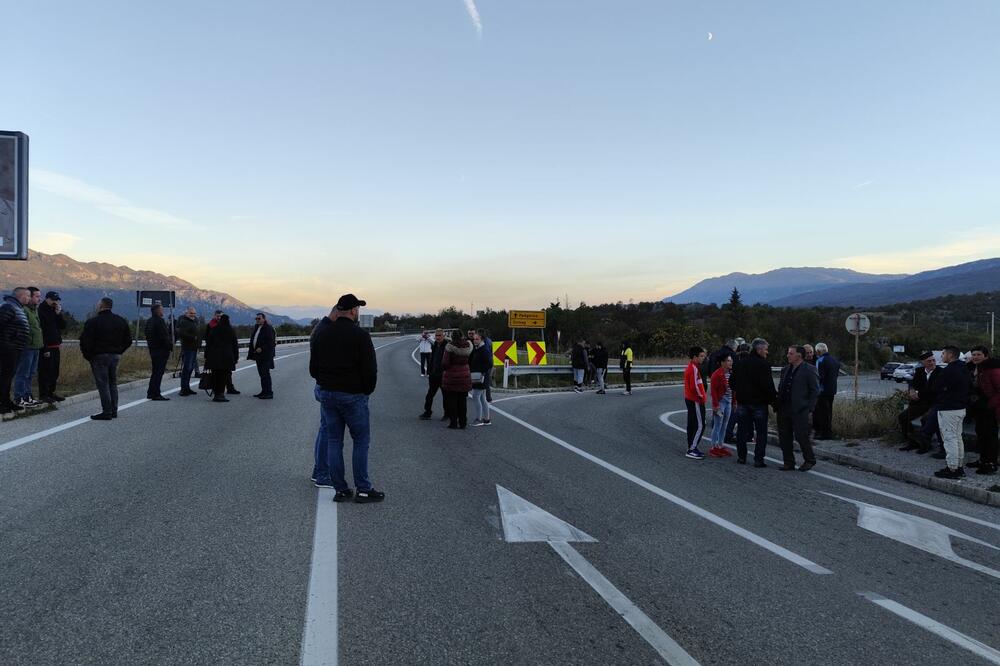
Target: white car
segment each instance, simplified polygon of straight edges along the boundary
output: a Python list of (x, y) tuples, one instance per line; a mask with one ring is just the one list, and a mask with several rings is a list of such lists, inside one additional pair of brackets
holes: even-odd
[(898, 383), (909, 382), (913, 381), (914, 373), (919, 366), (919, 364), (913, 363), (905, 363), (901, 365), (893, 372), (892, 379)]

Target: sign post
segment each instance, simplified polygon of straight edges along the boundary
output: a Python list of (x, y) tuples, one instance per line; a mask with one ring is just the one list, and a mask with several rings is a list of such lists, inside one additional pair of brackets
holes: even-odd
[(511, 340), (516, 340), (515, 333), (516, 329), (540, 329), (542, 334), (541, 340), (545, 341), (546, 311), (511, 310), (508, 314), (508, 325), (511, 329)]
[(856, 313), (849, 316), (845, 323), (847, 331), (854, 336), (855, 341), (854, 358), (854, 395), (856, 401), (859, 393), (859, 337), (869, 331), (871, 326), (869, 318), (865, 315), (861, 313)]

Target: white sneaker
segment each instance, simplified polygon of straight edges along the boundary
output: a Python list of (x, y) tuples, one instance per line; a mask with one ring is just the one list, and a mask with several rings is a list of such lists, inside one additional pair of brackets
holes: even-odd
[(631, 391), (624, 391), (620, 394), (626, 396), (631, 396)]

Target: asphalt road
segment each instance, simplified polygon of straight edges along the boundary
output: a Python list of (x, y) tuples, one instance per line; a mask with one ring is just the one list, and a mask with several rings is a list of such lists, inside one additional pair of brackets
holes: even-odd
[[(261, 402), (249, 396), (258, 389), (253, 369), (236, 375), (244, 394), (221, 406), (199, 397), (136, 404), (111, 423), (85, 422), (40, 436), (97, 410), (91, 403), (4, 424), (0, 433), (0, 664), (650, 664), (666, 662), (662, 634), (697, 664), (1000, 664), (996, 598), (1000, 577), (998, 510), (849, 469), (821, 464), (809, 474), (739, 466), (731, 459), (692, 461), (685, 457), (679, 388), (636, 389), (633, 396), (559, 393), (496, 400), (492, 427), (454, 431), (418, 418), (425, 385), (413, 361), (411, 340), (377, 340), (381, 376), (373, 401), (372, 480), (388, 497), (381, 505), (334, 504), (308, 481), (318, 414), (303, 348), (281, 349), (275, 379), (275, 401)], [(507, 542), (499, 500), (498, 485), (595, 539), (569, 544), (591, 568), (573, 568), (562, 544)], [(608, 603), (608, 585), (619, 592), (617, 611)]]

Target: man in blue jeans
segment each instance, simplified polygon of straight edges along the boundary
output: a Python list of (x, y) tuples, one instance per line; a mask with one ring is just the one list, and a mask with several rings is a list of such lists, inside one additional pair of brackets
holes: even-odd
[[(310, 374), (316, 381), (314, 396), (320, 404), (320, 425), (315, 444), (313, 478), (316, 487), (336, 489), (333, 501), (340, 502), (353, 498), (356, 503), (380, 502), (385, 498), (384, 493), (374, 489), (368, 475), (368, 452), (370, 441), (370, 429), (368, 401), (377, 384), (377, 367), (375, 351), (369, 333), (357, 325), (360, 309), (366, 302), (358, 299), (352, 294), (346, 294), (339, 299), (329, 316), (323, 318), (313, 331), (310, 342)], [(346, 482), (343, 455), (345, 425), (350, 432), (353, 443), (352, 466), (356, 494)]]
[(755, 433), (754, 467), (762, 468), (767, 466), (764, 460), (766, 453), (769, 406), (776, 403), (776, 393), (770, 364), (767, 359), (768, 349), (768, 342), (760, 337), (752, 341), (750, 354), (736, 362), (731, 373), (730, 382), (737, 407), (737, 463), (746, 464), (747, 445), (751, 432)]

